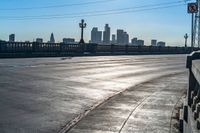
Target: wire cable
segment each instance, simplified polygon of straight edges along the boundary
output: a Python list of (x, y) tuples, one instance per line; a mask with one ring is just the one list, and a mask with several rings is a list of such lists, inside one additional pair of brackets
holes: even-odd
[(41, 9), (56, 8), (60, 8), (72, 6), (78, 6), (89, 5), (103, 3), (107, 3), (113, 1), (117, 1), (115, 0), (96, 0), (98, 1), (85, 2), (79, 3), (69, 4), (55, 5), (46, 6), (34, 7), (28, 7), (14, 8), (0, 8), (0, 10), (2, 10), (3, 11), (4, 10), (6, 11), (11, 10), (15, 10), (13, 11), (18, 10), (36, 10)]
[(112, 12), (117, 11), (132, 10), (132, 9), (145, 8), (157, 6), (161, 6), (166, 5), (166, 6), (168, 5), (181, 3), (184, 1), (179, 1), (177, 2), (170, 2), (155, 4), (150, 4), (141, 6), (137, 6), (124, 8), (113, 9), (107, 10), (100, 10), (94, 11), (80, 12), (76, 13), (60, 14), (44, 15), (28, 16), (0, 16), (2, 18), (18, 18), (16, 19), (23, 18), (32, 18), (39, 17), (37, 18), (42, 17), (53, 17), (73, 15), (84, 15), (100, 13)]
[(48, 15), (34, 16), (30, 16), (14, 17), (0, 17), (0, 19), (15, 20), (24, 20), (43, 19), (50, 19), (67, 18), (71, 18), (82, 17), (99, 16), (115, 14), (129, 13), (145, 11), (160, 9), (175, 7), (180, 6), (186, 5), (185, 3), (179, 4), (169, 3), (169, 5), (166, 5), (166, 3), (164, 4), (156, 4), (153, 6), (154, 5), (136, 7), (126, 8), (117, 9), (107, 10), (100, 11), (86, 12), (80, 13), (64, 14)]

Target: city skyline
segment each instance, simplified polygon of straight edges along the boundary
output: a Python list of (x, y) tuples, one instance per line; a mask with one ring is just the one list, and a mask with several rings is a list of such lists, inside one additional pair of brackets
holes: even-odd
[[(131, 0), (113, 0), (105, 2), (100, 0), (96, 3), (89, 0), (84, 1), (78, 0), (69, 0), (66, 4), (66, 1), (62, 0), (57, 4), (52, 0), (46, 0), (42, 1), (36, 0), (35, 1), (31, 0), (28, 2), (22, 2), (15, 0), (11, 2), (4, 0), (0, 1), (0, 13), (1, 19), (0, 23), (1, 27), (0, 39), (6, 40), (11, 33), (15, 33), (16, 37), (16, 41), (36, 40), (36, 37), (41, 37), (45, 41), (49, 40), (49, 34), (53, 32), (55, 36), (56, 40), (61, 40), (65, 37), (71, 38), (80, 39), (80, 30), (78, 24), (81, 18), (85, 19), (86, 23), (88, 24), (86, 29), (84, 38), (87, 43), (90, 39), (90, 34), (92, 27), (99, 27), (100, 32), (104, 30), (104, 27), (101, 25), (108, 23), (111, 27), (111, 37), (117, 29), (124, 29), (131, 37), (143, 38), (147, 44), (151, 44), (151, 39), (157, 39), (165, 41), (169, 45), (184, 46), (184, 36), (186, 32), (190, 37), (190, 27), (191, 16), (187, 12), (187, 8), (186, 4), (183, 0), (182, 2), (174, 0), (170, 0), (166, 2), (161, 2), (157, 0), (144, 1), (144, 0), (139, 1)], [(102, 15), (96, 14), (93, 17), (91, 14), (81, 15), (78, 17), (73, 17), (75, 16), (55, 19), (50, 18), (34, 19), (28, 19), (30, 16), (34, 16), (58, 14), (73, 14), (83, 12), (105, 11), (107, 9), (106, 15), (100, 14)], [(65, 7), (54, 8), (36, 9), (23, 9), (23, 7), (39, 7), (60, 5), (64, 5), (65, 3)], [(138, 7), (138, 11), (124, 10), (128, 13), (119, 13), (120, 9), (129, 8), (131, 7)], [(27, 16), (27, 19), (24, 20), (10, 20), (5, 17), (8, 17), (12, 15), (12, 19), (18, 17), (23, 16)], [(118, 8), (117, 12), (112, 12), (110, 11)], [(108, 9), (111, 13), (109, 16)], [(75, 12), (74, 8), (78, 9)], [(148, 7), (151, 5), (152, 9)], [(154, 10), (155, 7), (159, 8)], [(171, 8), (167, 8), (168, 5)], [(16, 10), (10, 10), (14, 8)], [(162, 6), (157, 6), (160, 4)]]
[[(109, 27), (109, 24), (105, 24), (104, 29), (104, 31), (99, 31), (99, 28), (97, 27), (93, 27), (91, 31), (91, 37), (88, 43), (87, 41), (86, 43), (107, 44), (106, 45), (110, 44), (125, 45), (146, 46), (165, 46), (166, 46), (166, 42), (160, 41), (161, 42), (157, 42), (157, 40), (153, 39), (151, 39), (151, 43), (149, 44), (146, 43), (145, 40), (141, 39), (139, 39), (136, 37), (130, 37), (128, 33), (122, 29), (117, 29), (115, 34), (112, 34), (110, 33), (111, 27)], [(35, 42), (44, 43), (42, 42), (51, 43), (65, 43), (63, 44), (72, 43), (79, 43), (79, 41), (74, 38), (65, 37), (61, 40), (56, 41), (56, 38), (54, 38), (54, 34), (53, 31), (50, 35), (50, 39), (45, 41), (43, 41), (45, 40), (41, 37), (36, 38), (36, 40), (30, 41), (31, 40), (26, 40), (25, 42)], [(17, 42), (15, 39), (15, 34), (10, 34), (8, 38), (9, 43), (10, 42)], [(8, 41), (7, 40), (3, 40), (6, 41)], [(21, 41), (22, 42), (24, 42), (25, 41)], [(161, 43), (161, 45), (158, 44)], [(19, 40), (18, 42), (20, 42)], [(152, 42), (153, 40), (153, 44)], [(163, 44), (164, 42), (164, 45)]]

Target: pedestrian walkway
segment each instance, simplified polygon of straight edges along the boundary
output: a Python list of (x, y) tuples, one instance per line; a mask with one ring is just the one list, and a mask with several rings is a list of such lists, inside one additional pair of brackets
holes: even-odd
[(92, 111), (84, 118), (75, 125), (68, 133), (138, 133), (169, 133), (170, 129), (170, 125), (172, 112), (175, 105), (180, 98), (186, 90), (187, 84), (186, 77), (185, 79), (185, 74), (178, 74), (176, 75), (172, 75), (167, 77), (163, 77), (159, 79), (156, 79), (150, 82), (147, 82), (131, 88), (109, 100)]

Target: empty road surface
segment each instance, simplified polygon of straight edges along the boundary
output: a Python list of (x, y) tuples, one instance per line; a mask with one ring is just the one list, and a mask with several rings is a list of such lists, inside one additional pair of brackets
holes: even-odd
[(174, 106), (185, 90), (187, 85), (188, 73), (185, 67), (186, 59), (186, 55), (150, 55), (146, 56), (108, 56), (86, 57), (60, 58), (41, 58), (19, 59), (0, 59), (0, 133), (62, 133), (67, 132), (82, 133), (93, 133), (146, 132), (169, 132), (170, 117)]

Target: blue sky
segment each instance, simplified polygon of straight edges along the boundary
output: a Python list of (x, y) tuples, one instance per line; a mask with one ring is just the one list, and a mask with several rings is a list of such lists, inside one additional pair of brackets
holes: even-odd
[[(173, 45), (180, 46), (184, 44), (184, 34), (186, 33), (190, 34), (191, 28), (191, 15), (187, 13), (187, 7), (184, 2), (184, 0), (168, 0), (166, 1), (160, 0), (99, 0), (0, 0), (0, 39), (8, 40), (8, 35), (12, 33), (16, 33), (16, 40), (19, 41), (33, 40), (38, 37), (42, 37), (45, 41), (49, 40), (51, 32), (53, 32), (57, 42), (61, 42), (63, 37), (72, 37), (79, 41), (80, 35), (80, 31), (78, 24), (83, 17), (87, 23), (87, 27), (85, 31), (85, 39), (87, 42), (90, 38), (90, 32), (93, 27), (97, 27), (101, 30), (103, 30), (106, 23), (110, 25), (112, 34), (116, 33), (116, 29), (123, 29), (129, 33), (130, 38), (137, 37), (145, 40), (145, 44), (149, 45), (151, 39), (156, 39), (160, 41), (166, 41), (168, 45)], [(40, 7), (58, 6), (58, 5), (63, 7), (42, 8)], [(52, 18), (52, 15), (57, 16), (61, 15), (63, 18)], [(117, 13), (109, 12), (106, 10), (112, 10), (116, 9)], [(91, 12), (85, 16), (84, 12)], [(107, 12), (102, 12), (98, 13), (98, 11), (106, 11)], [(152, 8), (159, 8), (157, 9), (149, 10)], [(118, 11), (126, 11), (122, 13)], [(159, 4), (161, 6), (154, 6)], [(168, 6), (174, 6), (172, 7), (166, 7)], [(49, 16), (49, 18), (43, 18)]]

